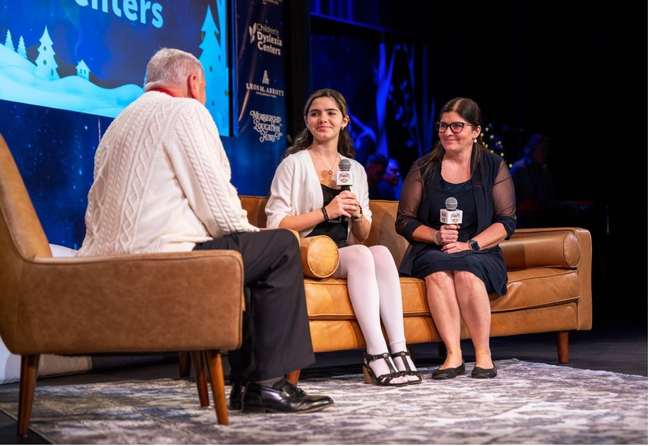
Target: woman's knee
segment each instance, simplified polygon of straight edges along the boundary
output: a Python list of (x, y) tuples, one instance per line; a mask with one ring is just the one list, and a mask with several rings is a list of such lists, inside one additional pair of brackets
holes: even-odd
[(457, 287), (467, 288), (475, 286), (482, 283), (481, 279), (474, 274), (468, 271), (454, 271), (454, 281)]
[(427, 288), (432, 287), (453, 287), (454, 283), (452, 272), (448, 271), (439, 271), (428, 275), (424, 278)]

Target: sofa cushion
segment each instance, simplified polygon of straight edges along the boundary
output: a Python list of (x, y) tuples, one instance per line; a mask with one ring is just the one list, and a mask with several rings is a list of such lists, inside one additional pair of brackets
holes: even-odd
[(330, 237), (323, 235), (317, 236), (305, 237), (300, 239), (300, 244), (303, 272), (305, 277), (320, 279), (328, 278), (335, 272), (339, 265), (339, 253), (337, 245)]

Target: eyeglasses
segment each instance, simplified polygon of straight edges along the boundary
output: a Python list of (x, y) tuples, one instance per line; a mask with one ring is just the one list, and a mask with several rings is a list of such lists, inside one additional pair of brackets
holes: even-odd
[(449, 127), (453, 133), (459, 133), (463, 130), (466, 123), (462, 122), (454, 122), (449, 124), (442, 122), (436, 121), (435, 126), (436, 130), (440, 133), (445, 133)]

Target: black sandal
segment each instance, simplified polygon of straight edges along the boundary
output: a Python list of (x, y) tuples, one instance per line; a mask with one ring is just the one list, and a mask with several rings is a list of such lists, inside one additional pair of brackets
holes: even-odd
[(398, 372), (405, 376), (412, 376), (417, 378), (417, 380), (409, 380), (407, 384), (417, 384), (422, 382), (422, 377), (419, 371), (411, 369), (409, 361), (408, 362), (407, 357), (410, 357), (410, 353), (406, 351), (403, 351), (391, 354), (392, 358), (400, 357), (406, 370)]
[[(392, 383), (392, 379), (403, 377), (402, 373), (396, 370), (388, 352), (377, 355), (371, 355), (365, 352), (364, 351), (362, 365), (365, 384), (374, 384), (382, 386), (392, 386), (396, 387), (408, 385), (409, 382)], [(369, 363), (376, 360), (382, 359), (383, 358), (386, 362), (391, 373), (376, 376)]]

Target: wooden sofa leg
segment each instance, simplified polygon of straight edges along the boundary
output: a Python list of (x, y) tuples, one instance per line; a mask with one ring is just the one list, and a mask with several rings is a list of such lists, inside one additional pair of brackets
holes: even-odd
[(191, 353), (192, 365), (194, 372), (195, 379), (201, 407), (209, 407), (208, 383), (207, 385), (206, 367), (203, 352), (201, 351), (192, 351)]
[(222, 362), (220, 351), (216, 350), (205, 351), (208, 367), (215, 408), (218, 424), (225, 425), (229, 425), (228, 416), (228, 412), (226, 400), (225, 385)]
[(179, 376), (182, 378), (186, 378), (190, 376), (190, 352), (179, 352)]
[(40, 355), (21, 355), (21, 365), (19, 391), (19, 400), (18, 423), (17, 434), (21, 437), (26, 436), (29, 432), (29, 427), (30, 421), (37, 374)]
[(568, 331), (561, 331), (556, 334), (557, 341), (558, 359), (559, 363), (563, 364), (569, 362), (569, 345), (568, 341), (569, 337)]
[(300, 370), (296, 370), (287, 374), (287, 380), (293, 384), (296, 385), (298, 384), (300, 374)]

